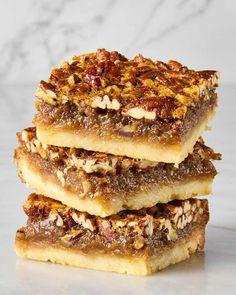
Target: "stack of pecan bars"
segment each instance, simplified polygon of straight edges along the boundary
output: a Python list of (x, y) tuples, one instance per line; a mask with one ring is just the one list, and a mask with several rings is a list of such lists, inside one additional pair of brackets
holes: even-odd
[(149, 59), (139, 55), (129, 60), (117, 52), (109, 52), (101, 48), (97, 52), (73, 57), (72, 61), (63, 63), (61, 67), (52, 69), (49, 79), (41, 82), (36, 92), (37, 99), (36, 103), (37, 113), (33, 121), (35, 127), (25, 129), (17, 134), (19, 146), (14, 153), (20, 179), (40, 194), (31, 194), (23, 206), (25, 212), (28, 217), (27, 226), (18, 230), (16, 236), (16, 251), (19, 256), (37, 260), (54, 262), (93, 269), (140, 275), (146, 275), (188, 258), (190, 254), (203, 249), (205, 240), (205, 229), (209, 216), (207, 200), (192, 198), (197, 196), (210, 194), (212, 182), (216, 174), (212, 161), (221, 157), (204, 144), (201, 134), (207, 127), (209, 120), (213, 117), (217, 104), (217, 95), (215, 91), (218, 82), (219, 74), (215, 71), (193, 71), (173, 60), (166, 63)]

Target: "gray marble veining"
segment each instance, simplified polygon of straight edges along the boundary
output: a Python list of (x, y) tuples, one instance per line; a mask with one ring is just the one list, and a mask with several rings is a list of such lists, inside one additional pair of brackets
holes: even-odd
[(18, 83), (30, 84), (47, 77), (49, 68), (58, 64), (75, 54), (94, 51), (99, 47), (105, 47), (111, 50), (118, 50), (131, 57), (138, 52), (154, 58), (166, 60), (172, 58), (180, 60), (191, 67), (200, 68), (213, 68), (221, 70), (223, 82), (230, 83), (236, 82), (235, 76), (233, 71), (236, 66), (236, 60), (233, 55), (236, 50), (235, 34), (236, 22), (234, 15), (236, 7), (236, 1), (226, 1), (223, 6), (221, 0), (148, 0), (144, 1), (140, 0), (56, 0), (52, 1), (44, 0), (39, 1), (33, 0), (10, 0), (0, 2), (0, 31), (1, 35), (0, 44), (1, 61), (0, 66), (0, 82), (5, 84)]

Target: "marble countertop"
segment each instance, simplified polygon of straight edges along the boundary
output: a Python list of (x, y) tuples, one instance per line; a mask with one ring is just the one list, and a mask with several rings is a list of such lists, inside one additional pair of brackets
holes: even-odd
[(0, 167), (1, 171), (0, 186), (1, 191), (0, 224), (0, 294), (112, 294), (119, 294), (123, 292), (131, 292), (137, 294), (176, 294), (223, 294), (235, 294), (236, 282), (236, 178), (235, 136), (236, 120), (236, 86), (222, 86), (219, 90), (219, 106), (216, 118), (212, 124), (213, 129), (204, 136), (207, 144), (223, 154), (223, 160), (216, 164), (219, 174), (215, 180), (213, 196), (209, 196), (209, 204), (211, 212), (211, 219), (207, 229), (206, 252), (195, 255), (189, 260), (169, 268), (155, 275), (148, 277), (135, 277), (87, 270), (24, 260), (16, 257), (14, 250), (15, 230), (25, 224), (25, 217), (21, 207), (26, 197), (30, 191), (24, 185), (19, 182), (13, 160), (13, 151), (16, 144), (15, 133), (25, 127), (29, 126), (34, 113), (33, 96), (35, 86), (0, 87), (0, 132), (1, 136), (0, 147)]
[(177, 0), (173, 1), (167, 0), (98, 0), (60, 0), (54, 1), (42, 0), (38, 1), (26, 0), (9, 0), (0, 2), (0, 53), (1, 57), (0, 72), (0, 83), (28, 83), (40, 80), (47, 77), (50, 67), (58, 64), (76, 54), (91, 52), (102, 46), (110, 50), (117, 50), (131, 58), (139, 52), (148, 57), (161, 60), (176, 59), (192, 68), (209, 69), (213, 67), (221, 72), (222, 76), (221, 80), (225, 83), (236, 83), (236, 78), (234, 72), (236, 65), (235, 53), (236, 49), (235, 34), (236, 20), (235, 15), (236, 1), (225, 1), (222, 6), (222, 0)]

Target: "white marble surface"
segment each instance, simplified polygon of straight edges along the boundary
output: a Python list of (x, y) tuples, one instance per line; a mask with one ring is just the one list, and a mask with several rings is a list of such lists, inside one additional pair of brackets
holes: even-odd
[(138, 52), (151, 57), (165, 60), (169, 58), (176, 59), (193, 68), (206, 69), (217, 69), (221, 71), (223, 83), (236, 83), (236, 78), (235, 74), (236, 62), (235, 54), (236, 50), (235, 36), (236, 32), (236, 1), (232, 0), (144, 0), (76, 0), (1, 0), (0, 5), (0, 83), (34, 83), (47, 76), (50, 67), (75, 54), (93, 51), (100, 47), (105, 47), (110, 50), (118, 50), (132, 57)]
[(13, 249), (16, 229), (25, 224), (25, 217), (21, 207), (29, 191), (18, 179), (12, 157), (14, 148), (16, 144), (15, 133), (24, 127), (29, 126), (34, 112), (33, 101), (34, 87), (0, 87), (0, 132), (1, 136), (0, 147), (0, 188), (1, 192), (0, 217), (0, 294), (109, 294), (120, 294), (125, 291), (137, 294), (197, 294), (235, 294), (236, 283), (236, 178), (235, 135), (236, 117), (236, 86), (222, 86), (219, 90), (219, 107), (216, 118), (212, 124), (213, 130), (205, 135), (207, 144), (223, 153), (223, 160), (216, 164), (219, 172), (214, 185), (214, 195), (209, 197), (211, 214), (211, 219), (208, 227), (206, 249), (205, 254), (196, 255), (190, 260), (167, 269), (158, 274), (144, 278), (139, 278), (122, 275), (77, 269), (69, 267), (22, 260), (16, 257)]

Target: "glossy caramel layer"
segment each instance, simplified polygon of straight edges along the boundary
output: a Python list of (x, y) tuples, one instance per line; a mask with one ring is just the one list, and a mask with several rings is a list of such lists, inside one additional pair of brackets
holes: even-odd
[(31, 194), (23, 207), (28, 217), (27, 226), (20, 231), (24, 233), (26, 239), (34, 241), (45, 241), (46, 244), (56, 243), (66, 248), (78, 249), (85, 253), (115, 253), (122, 255), (136, 257), (143, 255), (147, 257), (151, 257), (177, 241), (191, 234), (194, 229), (200, 227), (205, 227), (209, 217), (208, 206), (207, 200), (203, 200), (191, 199), (183, 201), (175, 201), (165, 204), (159, 204), (151, 208), (134, 211), (124, 211), (106, 218), (97, 217), (84, 212), (81, 212), (41, 195)]

